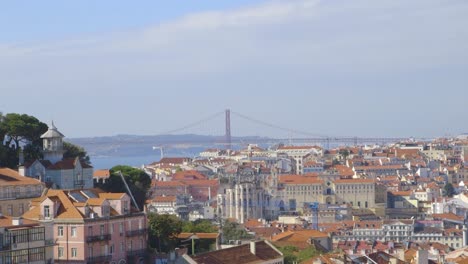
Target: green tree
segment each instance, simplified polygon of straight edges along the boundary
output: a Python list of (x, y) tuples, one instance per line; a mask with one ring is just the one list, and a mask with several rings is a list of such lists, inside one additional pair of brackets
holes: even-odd
[(124, 165), (120, 165), (114, 167), (110, 169), (110, 176), (108, 180), (104, 183), (99, 183), (95, 186), (103, 189), (103, 190), (111, 192), (127, 192), (127, 190), (120, 176), (121, 175), (116, 172), (121, 171), (141, 211), (145, 205), (146, 196), (151, 184), (151, 179), (143, 170)]
[(341, 149), (339, 152), (340, 155), (342, 156), (343, 160), (346, 160), (349, 155), (350, 155), (350, 151), (347, 149)]
[(237, 223), (233, 222), (226, 221), (223, 226), (222, 229), (223, 237), (224, 241), (233, 240), (251, 239), (253, 236), (249, 234), (242, 228)]
[(85, 150), (80, 146), (78, 146), (68, 142), (63, 142), (64, 154), (64, 158), (74, 158), (79, 157), (80, 159), (81, 160), (89, 164), (91, 163), (90, 158)]
[(214, 233), (218, 231), (218, 229), (211, 222), (211, 221), (204, 219), (198, 219), (200, 220), (192, 221), (184, 221), (183, 224), (182, 228), (182, 232), (195, 233)]
[(452, 184), (451, 183), (447, 183), (444, 187), (444, 194), (449, 197), (453, 197), (454, 193), (455, 195), (455, 190)]
[(41, 122), (35, 117), (24, 114), (10, 113), (5, 115), (1, 114), (0, 119), (0, 165), (5, 167), (16, 168), (18, 163), (19, 147), (23, 147), (24, 151), (25, 160), (31, 160), (43, 157), (42, 156), (41, 150), (42, 148), (42, 141), (40, 136), (48, 130), (47, 125)]
[(181, 233), (182, 229), (182, 221), (174, 215), (160, 215), (153, 213), (148, 213), (149, 239), (149, 243), (150, 247), (158, 250), (158, 252), (168, 252), (174, 249), (176, 245), (177, 241), (176, 236)]

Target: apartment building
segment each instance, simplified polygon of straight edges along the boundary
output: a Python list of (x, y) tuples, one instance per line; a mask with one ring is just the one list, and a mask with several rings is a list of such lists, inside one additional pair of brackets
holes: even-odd
[(55, 263), (122, 263), (140, 261), (145, 256), (147, 245), (147, 223), (145, 213), (136, 211), (131, 207), (129, 195), (122, 193), (106, 193), (95, 190), (50, 190), (43, 196), (33, 200), (29, 211), (22, 216), (26, 219), (34, 220), (44, 223), (51, 223), (53, 228), (53, 238), (55, 242), (53, 258)]
[(321, 148), (317, 146), (282, 146), (277, 149), (277, 154), (285, 154), (292, 159), (294, 168), (297, 175), (298, 174), (304, 174), (304, 161), (307, 156), (312, 155), (322, 156), (323, 153)]
[(0, 263), (10, 264), (17, 263), (44, 264), (53, 262), (53, 251), (54, 241), (52, 237), (52, 226), (47, 224), (41, 224), (37, 221), (25, 220), (19, 217), (0, 216)]
[(20, 216), (29, 209), (29, 205), (32, 199), (41, 196), (44, 190), (44, 184), (37, 180), (22, 176), (17, 171), (7, 168), (0, 168), (0, 214), (8, 216), (13, 216), (15, 217)]

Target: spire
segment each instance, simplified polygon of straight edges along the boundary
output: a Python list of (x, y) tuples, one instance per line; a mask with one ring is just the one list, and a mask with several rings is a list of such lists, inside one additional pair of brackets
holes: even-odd
[(52, 119), (50, 129), (56, 130), (57, 129), (54, 124), (54, 122)]

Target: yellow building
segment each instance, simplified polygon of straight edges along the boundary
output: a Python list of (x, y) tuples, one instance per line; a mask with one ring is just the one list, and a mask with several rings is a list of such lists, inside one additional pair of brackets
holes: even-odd
[(283, 201), (279, 203), (284, 206), (285, 210), (294, 211), (302, 211), (304, 207), (304, 203), (317, 202), (323, 204), (336, 205), (349, 204), (354, 207), (359, 208), (373, 208), (375, 205), (375, 181), (371, 179), (342, 179), (331, 177), (330, 179), (314, 176), (292, 175), (279, 175), (279, 184), (282, 191), (282, 195)]

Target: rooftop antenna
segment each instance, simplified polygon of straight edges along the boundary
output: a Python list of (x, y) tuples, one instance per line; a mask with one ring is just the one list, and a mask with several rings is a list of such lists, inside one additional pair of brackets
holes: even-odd
[(138, 211), (140, 211), (139, 207), (129, 187), (121, 171), (117, 171), (116, 173), (120, 173), (119, 174), (122, 179), (122, 181), (123, 181), (126, 188), (130, 196), (131, 197), (135, 207), (136, 207)]

